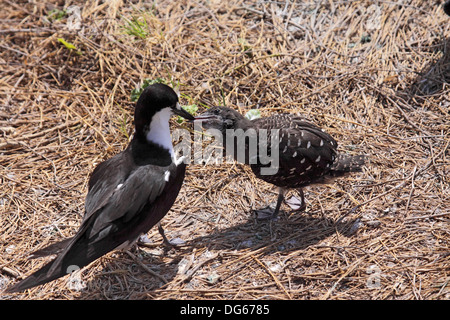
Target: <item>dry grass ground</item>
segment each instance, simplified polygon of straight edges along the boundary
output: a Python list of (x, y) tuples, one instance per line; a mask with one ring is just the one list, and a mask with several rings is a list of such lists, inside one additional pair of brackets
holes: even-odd
[[(420, 0), (400, 1), (193, 1), (88, 1), (23, 1), (1, 0), (0, 30), (0, 290), (42, 266), (43, 260), (27, 261), (28, 253), (75, 233), (82, 217), (88, 178), (95, 165), (124, 149), (133, 130), (131, 92), (146, 78), (162, 78), (179, 84), (184, 103), (212, 106), (225, 103), (243, 112), (258, 107), (264, 116), (278, 112), (302, 113), (338, 139), (342, 151), (367, 154), (369, 159), (363, 173), (355, 174), (329, 185), (306, 187), (307, 211), (290, 215), (287, 205), (278, 222), (256, 222), (251, 211), (277, 199), (275, 188), (255, 178), (249, 169), (236, 163), (219, 166), (190, 165), (182, 191), (163, 223), (169, 238), (181, 237), (187, 244), (177, 249), (165, 250), (155, 228), (148, 233), (150, 243), (134, 252), (136, 260), (121, 251), (108, 254), (80, 272), (86, 288), (78, 291), (68, 286), (66, 277), (16, 295), (0, 295), (1, 299), (450, 299), (450, 147), (449, 83), (450, 75), (450, 17), (445, 16), (437, 1)], [(76, 20), (76, 11), (57, 14), (70, 6), (79, 6), (81, 21)], [(70, 50), (60, 42), (60, 38), (76, 47)], [(151, 269), (163, 277), (152, 276), (143, 266)]]

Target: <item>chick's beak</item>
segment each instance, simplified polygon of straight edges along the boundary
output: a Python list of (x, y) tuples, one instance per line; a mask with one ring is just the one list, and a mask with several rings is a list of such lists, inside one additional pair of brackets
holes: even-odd
[(218, 117), (207, 113), (204, 113), (204, 114), (196, 116), (194, 117), (195, 121), (199, 121), (215, 119)]
[(177, 103), (172, 109), (173, 113), (182, 117), (188, 120), (192, 121), (196, 120), (195, 119), (190, 113), (183, 109), (179, 103)]
[(219, 129), (223, 128), (223, 121), (221, 117), (217, 115), (207, 112), (204, 113), (200, 115), (196, 116), (195, 117), (195, 123), (197, 123), (201, 125), (203, 129)]

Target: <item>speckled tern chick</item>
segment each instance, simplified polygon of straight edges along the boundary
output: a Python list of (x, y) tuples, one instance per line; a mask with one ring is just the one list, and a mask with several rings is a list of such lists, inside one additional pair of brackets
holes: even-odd
[[(278, 135), (278, 171), (274, 174), (262, 174), (261, 169), (268, 166), (263, 164), (259, 160), (252, 164), (250, 160), (249, 145), (250, 139), (245, 140), (245, 163), (250, 165), (253, 172), (260, 179), (279, 187), (279, 194), (275, 210), (269, 207), (256, 211), (258, 219), (273, 219), (277, 217), (286, 189), (293, 188), (299, 189), (301, 200), (300, 210), (305, 208), (305, 203), (302, 188), (315, 183), (323, 183), (332, 177), (340, 176), (348, 172), (361, 171), (364, 164), (364, 155), (354, 156), (338, 153), (336, 140), (317, 126), (308, 122), (300, 116), (291, 114), (279, 114), (268, 117), (251, 120), (246, 118), (238, 112), (228, 107), (212, 107), (206, 112), (194, 118), (201, 122), (203, 129), (216, 129), (221, 131), (225, 142), (227, 129), (241, 129), (245, 132), (253, 128), (258, 136), (263, 128), (270, 136), (273, 129)], [(270, 146), (271, 138), (267, 137), (268, 145), (268, 154), (272, 154), (275, 149)], [(233, 154), (236, 159), (237, 152), (236, 148), (237, 144), (234, 144), (235, 148)]]
[(93, 171), (88, 184), (88, 192), (85, 203), (85, 215), (78, 231), (74, 237), (62, 241), (34, 253), (33, 258), (46, 255), (57, 254), (56, 258), (31, 275), (6, 290), (6, 292), (22, 291), (29, 288), (46, 283), (63, 276), (72, 271), (83, 267), (112, 250), (128, 247), (134, 243), (142, 233), (146, 233), (165, 216), (174, 203), (184, 180), (186, 164), (174, 159), (174, 155), (169, 125), (170, 116), (174, 113), (190, 120), (195, 118), (179, 106), (177, 94), (168, 86), (161, 84), (154, 84), (144, 90), (137, 103), (134, 116), (135, 132), (130, 144), (124, 151), (101, 163)]

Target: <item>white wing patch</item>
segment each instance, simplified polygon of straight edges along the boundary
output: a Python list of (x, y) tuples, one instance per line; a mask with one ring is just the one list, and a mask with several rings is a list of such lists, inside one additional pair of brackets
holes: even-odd
[(165, 171), (164, 175), (164, 179), (167, 183), (169, 181), (170, 173), (171, 172), (167, 170), (168, 171)]

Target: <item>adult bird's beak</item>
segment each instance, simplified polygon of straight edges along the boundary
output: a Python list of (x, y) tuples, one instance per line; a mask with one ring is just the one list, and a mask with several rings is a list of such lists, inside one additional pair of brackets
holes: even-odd
[(173, 113), (182, 117), (188, 120), (192, 121), (196, 120), (195, 119), (190, 113), (183, 109), (179, 103), (177, 103), (174, 108), (172, 108)]

